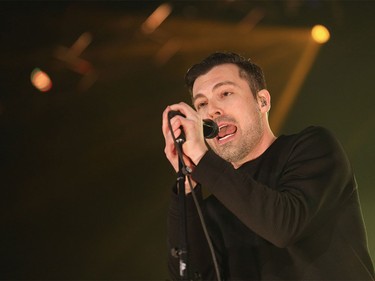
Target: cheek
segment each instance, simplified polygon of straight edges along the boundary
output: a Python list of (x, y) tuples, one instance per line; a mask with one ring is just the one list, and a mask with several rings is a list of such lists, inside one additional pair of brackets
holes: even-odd
[(245, 129), (247, 126), (251, 126), (251, 127), (258, 123), (260, 119), (260, 113), (258, 109), (258, 108), (253, 107), (253, 108), (248, 107), (246, 108), (237, 109), (239, 110), (237, 111), (243, 113), (235, 118), (238, 118), (240, 125), (241, 129)]
[(206, 139), (206, 142), (209, 147), (215, 152), (216, 152), (215, 147), (215, 141), (212, 139)]

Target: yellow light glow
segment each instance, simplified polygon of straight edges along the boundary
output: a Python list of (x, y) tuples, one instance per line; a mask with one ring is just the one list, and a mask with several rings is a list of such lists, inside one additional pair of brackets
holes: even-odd
[(311, 35), (314, 40), (318, 43), (321, 44), (325, 43), (329, 40), (330, 36), (330, 33), (327, 28), (322, 25), (315, 25), (312, 29), (311, 31)]
[(172, 11), (172, 6), (166, 3), (159, 6), (146, 20), (142, 25), (141, 27), (142, 31), (146, 34), (150, 34), (156, 30), (161, 24), (170, 14)]
[(35, 68), (32, 72), (30, 77), (31, 79), (31, 81), (35, 88), (42, 92), (46, 92), (50, 90), (52, 87), (52, 82), (48, 74), (38, 68)]

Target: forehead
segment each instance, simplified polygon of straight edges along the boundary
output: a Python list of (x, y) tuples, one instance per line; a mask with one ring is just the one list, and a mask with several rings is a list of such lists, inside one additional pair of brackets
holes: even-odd
[(212, 91), (215, 86), (219, 85), (224, 82), (232, 82), (235, 84), (240, 84), (244, 83), (247, 84), (247, 81), (240, 77), (240, 70), (238, 66), (234, 64), (223, 64), (214, 67), (209, 71), (205, 74), (198, 77), (195, 81), (193, 87), (193, 97), (198, 94), (208, 91)]

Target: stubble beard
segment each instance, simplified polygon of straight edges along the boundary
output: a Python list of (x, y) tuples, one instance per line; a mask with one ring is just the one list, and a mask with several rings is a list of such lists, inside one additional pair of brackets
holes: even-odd
[(253, 124), (253, 126), (249, 126), (243, 133), (240, 140), (236, 143), (230, 142), (226, 143), (219, 147), (212, 147), (213, 151), (226, 161), (233, 163), (238, 163), (243, 161), (254, 149), (259, 143), (263, 133), (264, 129), (263, 123), (262, 121), (260, 111), (257, 115), (257, 119)]

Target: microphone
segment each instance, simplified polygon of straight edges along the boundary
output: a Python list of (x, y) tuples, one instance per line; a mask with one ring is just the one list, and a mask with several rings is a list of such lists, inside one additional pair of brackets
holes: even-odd
[[(215, 138), (218, 135), (219, 131), (218, 125), (212, 120), (210, 119), (204, 119), (203, 122), (203, 130), (204, 138), (209, 139)], [(172, 110), (168, 112), (168, 118), (169, 120), (174, 117), (174, 116), (179, 115), (183, 117), (187, 117), (179, 111), (176, 111)], [(181, 127), (182, 134), (181, 132), (180, 136), (175, 140), (179, 143), (182, 142), (182, 144), (185, 140), (185, 135)]]

